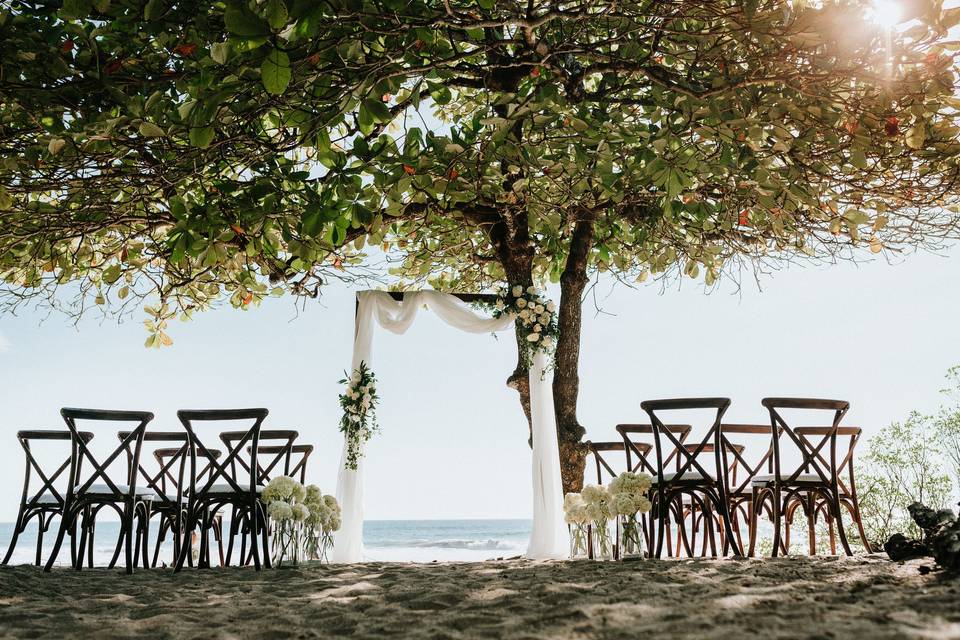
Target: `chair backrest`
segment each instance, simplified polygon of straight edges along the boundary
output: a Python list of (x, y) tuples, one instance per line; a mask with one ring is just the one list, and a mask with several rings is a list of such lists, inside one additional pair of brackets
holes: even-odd
[[(745, 424), (734, 424), (722, 423), (720, 428), (724, 465), (727, 470), (727, 485), (728, 495), (750, 494), (752, 480), (762, 472), (773, 473), (773, 450), (770, 436), (772, 429), (770, 425)], [(733, 442), (730, 438), (732, 434), (737, 442)], [(755, 446), (751, 444), (755, 440)]]
[[(589, 455), (593, 455), (596, 472), (596, 484), (604, 484), (604, 472), (611, 480), (621, 473), (616, 469), (621, 467), (625, 470), (630, 470), (626, 462), (627, 445), (622, 441), (594, 442), (589, 440), (585, 444)], [(618, 464), (611, 459), (615, 456), (622, 459), (623, 463)]]
[[(263, 408), (248, 409), (204, 410), (182, 410), (177, 412), (178, 417), (188, 433), (189, 439), (190, 467), (190, 498), (205, 494), (215, 484), (227, 484), (233, 492), (255, 492), (257, 484), (257, 474), (250, 470), (257, 468), (257, 451), (262, 424), (269, 412)], [(252, 424), (237, 441), (227, 447), (226, 455), (221, 459), (213, 454), (214, 449), (207, 447), (195, 428), (201, 423), (214, 422), (218, 423), (253, 420)], [(245, 466), (246, 473), (238, 473), (236, 467), (238, 460), (242, 461), (245, 446), (249, 443), (252, 447), (249, 464)], [(205, 478), (201, 476), (202, 468), (198, 468), (197, 459), (199, 454), (206, 464), (207, 473)]]
[[(303, 444), (290, 446), (260, 446), (258, 451), (261, 470), (261, 481), (266, 485), (277, 473), (297, 479), (302, 484), (306, 484), (306, 472), (308, 460), (314, 449), (313, 445)], [(264, 466), (263, 462), (268, 459), (272, 460), (270, 464)], [(283, 463), (281, 472), (278, 464), (282, 459)]]
[[(162, 502), (171, 505), (179, 505), (188, 487), (184, 483), (185, 473), (189, 459), (189, 435), (184, 431), (167, 432), (149, 431), (144, 434), (143, 440), (145, 448), (154, 443), (174, 443), (178, 446), (159, 446), (152, 449), (152, 456), (141, 454), (138, 466), (143, 485), (153, 491), (157, 496), (154, 507)], [(209, 460), (196, 475), (201, 480), (210, 470)], [(130, 432), (121, 431), (117, 434), (120, 441), (125, 441)], [(209, 450), (216, 460), (221, 454), (221, 450)], [(132, 451), (128, 446), (127, 451), (128, 456), (132, 456)]]
[[(288, 463), (292, 457), (294, 444), (299, 434), (294, 430), (278, 430), (271, 429), (260, 431), (257, 450), (256, 465), (257, 469), (256, 480), (257, 485), (266, 485), (273, 475), (281, 475), (281, 468), (285, 471), (289, 468)], [(238, 468), (248, 473), (254, 466), (253, 445), (248, 443), (244, 455), (238, 455), (231, 463), (232, 467), (231, 471), (237, 473)], [(220, 439), (228, 449), (232, 449), (242, 442), (245, 434), (243, 431), (228, 431), (220, 434)]]
[[(699, 473), (702, 479), (716, 478), (725, 484), (725, 467), (723, 463), (720, 426), (724, 414), (730, 405), (730, 399), (717, 397), (715, 398), (685, 398), (642, 401), (641, 407), (649, 416), (653, 427), (654, 443), (657, 464), (656, 469), (659, 486), (663, 488), (665, 467), (664, 454), (665, 444), (673, 447), (676, 454), (676, 470), (670, 481), (674, 483), (693, 478)], [(714, 416), (711, 425), (704, 436), (693, 443), (682, 443), (677, 435), (667, 427), (658, 415), (667, 411), (712, 410)], [(712, 453), (712, 461), (706, 468), (704, 464), (706, 457), (702, 453)]]
[[(154, 417), (153, 413), (142, 411), (122, 411), (75, 408), (63, 408), (60, 413), (71, 433), (74, 452), (72, 459), (70, 483), (68, 501), (73, 495), (85, 493), (95, 484), (106, 485), (106, 492), (119, 496), (125, 495), (132, 499), (138, 491), (137, 482), (139, 467), (139, 459), (144, 435), (148, 424)], [(77, 421), (98, 422), (115, 422), (136, 423), (136, 425), (110, 454), (100, 460), (88, 447), (88, 441), (77, 428)], [(124, 480), (119, 482), (109, 474), (111, 466), (118, 462), (123, 454), (132, 449), (132, 455), (126, 456)], [(82, 471), (84, 463), (89, 467), (91, 471)], [(125, 490), (118, 485), (127, 484)]]
[[(841, 432), (840, 422), (849, 409), (849, 402), (839, 400), (804, 398), (776, 398), (763, 398), (762, 405), (769, 410), (771, 422), (774, 475), (778, 483), (787, 484), (796, 482), (802, 474), (815, 475), (824, 485), (835, 485), (838, 481), (838, 472), (842, 469), (837, 460), (837, 439)], [(793, 427), (783, 415), (788, 411), (828, 411), (832, 413), (831, 425), (827, 427)], [(784, 453), (785, 445), (800, 454), (800, 461), (790, 473), (784, 471)], [(851, 446), (845, 459), (848, 463), (852, 456), (853, 446), (859, 436), (859, 429), (853, 428), (856, 433), (843, 433), (852, 436)], [(824, 456), (824, 447), (829, 447), (829, 461)]]
[[(25, 472), (21, 504), (27, 507), (63, 505), (70, 482), (64, 472), (70, 469), (74, 453), (72, 443), (72, 433), (68, 430), (22, 430), (17, 433), (17, 438), (25, 454)], [(60, 462), (55, 468), (52, 464), (48, 465), (39, 459), (34, 446), (42, 446), (38, 443), (49, 443), (58, 447), (59, 454), (56, 460)], [(80, 432), (80, 436), (86, 444), (94, 437), (91, 432)], [(35, 474), (40, 485), (31, 488), (32, 479)]]
[[(649, 459), (649, 455), (653, 450), (653, 426), (649, 424), (617, 424), (616, 429), (622, 436), (626, 450), (627, 467), (634, 472), (646, 472), (656, 476), (657, 472), (655, 466)], [(685, 424), (667, 424), (663, 426), (676, 435), (679, 442), (684, 443), (692, 431), (692, 426)], [(667, 456), (664, 464), (668, 464), (678, 454), (672, 450)]]

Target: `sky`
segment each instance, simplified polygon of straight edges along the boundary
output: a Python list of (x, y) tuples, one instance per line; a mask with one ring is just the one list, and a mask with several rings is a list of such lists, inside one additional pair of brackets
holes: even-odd
[[(761, 397), (786, 395), (839, 398), (852, 402), (845, 424), (862, 426), (867, 435), (913, 410), (934, 411), (947, 367), (960, 363), (960, 346), (956, 326), (960, 311), (960, 248), (939, 255), (918, 253), (889, 264), (884, 260), (826, 267), (794, 266), (738, 288), (728, 285), (706, 296), (701, 285), (689, 280), (665, 289), (653, 282), (633, 289), (601, 279), (586, 302), (582, 341), (580, 419), (593, 440), (615, 439), (616, 423), (645, 420), (638, 404), (645, 398), (724, 395), (733, 399), (728, 421), (765, 422)], [(197, 315), (194, 321), (170, 327), (175, 344), (162, 350), (144, 349), (145, 331), (138, 317), (121, 323), (90, 318), (74, 327), (66, 317), (33, 311), (0, 318), (0, 478), (11, 489), (0, 494), (0, 522), (15, 518), (24, 457), (13, 436), (22, 428), (63, 428), (58, 411), (64, 406), (151, 410), (157, 415), (152, 428), (177, 430), (176, 409), (264, 406), (271, 410), (264, 428), (294, 428), (316, 448), (307, 476), (332, 494), (340, 452), (338, 381), (351, 359), (355, 289), (332, 283), (320, 299), (297, 311), (291, 298), (268, 299), (261, 308), (244, 312), (226, 308)], [(526, 518), (531, 510), (530, 459), (525, 422), (515, 394), (503, 384), (516, 362), (512, 336), (463, 334), (423, 312), (405, 336), (380, 331), (374, 337), (381, 432), (369, 443), (366, 467), (366, 517), (372, 519), (463, 518)], [(93, 442), (102, 448), (115, 442), (106, 434)]]

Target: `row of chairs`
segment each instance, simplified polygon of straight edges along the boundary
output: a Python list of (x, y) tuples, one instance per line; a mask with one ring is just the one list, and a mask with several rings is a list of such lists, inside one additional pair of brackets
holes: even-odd
[[(47, 572), (54, 566), (66, 537), (70, 538), (71, 561), (75, 569), (94, 565), (93, 542), (97, 517), (105, 508), (116, 512), (120, 519), (120, 533), (109, 567), (114, 567), (122, 549), (128, 574), (142, 561), (142, 567), (157, 566), (162, 545), (168, 534), (172, 535), (174, 568), (179, 571), (185, 564), (193, 565), (194, 535), (199, 532), (198, 567), (210, 567), (210, 535), (218, 543), (220, 564), (231, 564), (235, 538), (240, 538), (239, 563), (269, 566), (268, 521), (259, 494), (272, 477), (282, 473), (304, 482), (312, 445), (296, 443), (299, 433), (293, 430), (265, 430), (261, 428), (269, 412), (265, 409), (204, 410), (178, 411), (183, 431), (153, 431), (146, 428), (155, 416), (149, 412), (65, 408), (60, 411), (68, 430), (24, 430), (16, 434), (25, 455), (25, 476), (16, 524), (3, 564), (9, 563), (19, 538), (32, 520), (37, 524), (36, 565), (43, 563), (43, 538), (54, 520), (59, 519), (56, 541), (44, 567)], [(120, 444), (96, 453), (93, 447), (94, 431), (79, 429), (78, 423), (127, 423), (134, 426), (115, 432)], [(245, 428), (225, 430), (214, 436), (205, 424), (246, 422)], [(58, 448), (55, 464), (47, 464), (37, 449), (45, 443)], [(150, 522), (158, 518), (158, 533), (151, 563), (149, 556)], [(224, 549), (223, 515), (229, 509), (230, 517), (226, 553)]]
[[(640, 406), (650, 419), (648, 424), (621, 424), (616, 427), (620, 440), (586, 443), (594, 459), (597, 482), (602, 484), (622, 470), (648, 473), (654, 478), (651, 496), (653, 507), (642, 523), (650, 555), (661, 556), (665, 545), (668, 555), (706, 555), (708, 544), (712, 555), (744, 554), (743, 530), (746, 526), (747, 556), (756, 555), (758, 519), (764, 513), (774, 524), (772, 556), (789, 553), (791, 526), (799, 510), (807, 519), (809, 553), (816, 554), (815, 524), (819, 518), (828, 524), (831, 552), (836, 554), (836, 536), (847, 555), (853, 555), (841, 517), (844, 510), (858, 529), (860, 540), (867, 552), (872, 551), (863, 527), (854, 473), (854, 450), (862, 429), (839, 425), (850, 406), (846, 401), (804, 398), (764, 398), (761, 405), (769, 412), (770, 424), (727, 424), (722, 419), (732, 402), (727, 398), (686, 398), (644, 401)], [(692, 425), (668, 423), (665, 416), (673, 411), (708, 410), (711, 419), (703, 434), (695, 437)], [(830, 412), (829, 426), (793, 426), (799, 414)], [(618, 454), (624, 455), (620, 464), (613, 459)], [(700, 535), (700, 550), (695, 549)]]

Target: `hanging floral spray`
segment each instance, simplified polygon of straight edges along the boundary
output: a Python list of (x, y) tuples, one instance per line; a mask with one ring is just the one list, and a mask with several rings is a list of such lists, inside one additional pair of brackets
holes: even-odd
[(378, 429), (375, 412), (378, 399), (375, 375), (362, 361), (359, 367), (348, 377), (340, 380), (340, 384), (347, 384), (346, 390), (339, 396), (340, 404), (344, 412), (340, 422), (340, 430), (345, 436), (347, 449), (346, 456), (346, 467), (355, 471), (362, 456), (362, 446)]

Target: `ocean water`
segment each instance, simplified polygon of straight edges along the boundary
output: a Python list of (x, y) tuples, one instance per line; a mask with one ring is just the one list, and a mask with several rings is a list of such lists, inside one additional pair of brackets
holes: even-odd
[[(375, 561), (420, 562), (445, 561), (477, 561), (518, 556), (524, 553), (531, 529), (531, 520), (368, 520), (364, 526), (365, 559)], [(94, 564), (100, 566), (106, 566), (113, 554), (119, 533), (119, 522), (105, 521), (97, 524), (94, 540)], [(32, 522), (20, 536), (10, 564), (32, 563), (35, 558), (37, 527)], [(13, 531), (13, 523), (0, 523), (0, 560), (7, 551)], [(42, 556), (46, 561), (55, 540), (57, 521), (43, 537)], [(172, 556), (172, 547), (169, 541), (161, 546), (159, 561), (169, 563)], [(69, 537), (65, 542), (58, 559), (59, 564), (69, 564)], [(155, 527), (151, 534), (151, 558), (157, 533)]]

